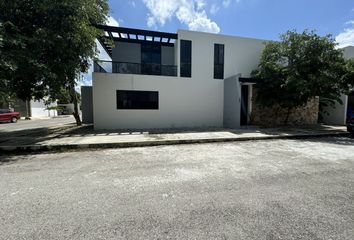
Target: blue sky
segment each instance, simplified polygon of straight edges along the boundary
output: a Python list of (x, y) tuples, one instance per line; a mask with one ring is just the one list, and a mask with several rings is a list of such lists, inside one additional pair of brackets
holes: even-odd
[[(179, 29), (185, 29), (198, 30), (233, 35), (273, 40), (278, 39), (279, 34), (291, 29), (295, 29), (299, 31), (306, 29), (315, 29), (322, 35), (330, 33), (336, 36), (346, 31), (354, 28), (354, 6), (354, 0), (110, 0), (111, 16), (118, 20), (120, 26), (138, 28), (175, 32)], [(354, 32), (351, 40), (354, 45)]]
[[(291, 30), (303, 31), (305, 29), (317, 30), (319, 35), (331, 34), (335, 37), (340, 46), (354, 45), (354, 0), (110, 0), (111, 16), (108, 22), (109, 25), (118, 25), (124, 27), (159, 30), (157, 31), (177, 32), (178, 29), (185, 29), (232, 35), (270, 40), (279, 40), (279, 34)], [(84, 78), (83, 85), (91, 85), (91, 70)]]

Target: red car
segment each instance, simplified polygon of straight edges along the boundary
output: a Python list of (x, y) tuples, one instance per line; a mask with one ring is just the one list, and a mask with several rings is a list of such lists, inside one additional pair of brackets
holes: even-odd
[(9, 122), (16, 123), (20, 118), (20, 113), (11, 111), (12, 110), (6, 109), (0, 109), (0, 122)]

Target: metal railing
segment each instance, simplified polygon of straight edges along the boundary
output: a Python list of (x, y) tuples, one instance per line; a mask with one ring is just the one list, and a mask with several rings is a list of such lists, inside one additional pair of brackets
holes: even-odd
[(94, 72), (112, 73), (131, 74), (147, 75), (168, 76), (177, 76), (177, 66), (171, 65), (167, 65), (148, 63), (139, 64), (139, 63), (120, 62), (110, 61), (103, 61), (99, 60), (94, 62)]

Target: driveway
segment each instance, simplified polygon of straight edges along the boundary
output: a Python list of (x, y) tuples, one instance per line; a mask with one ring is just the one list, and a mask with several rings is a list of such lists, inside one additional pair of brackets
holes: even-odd
[(186, 145), (79, 152), (15, 156), (1, 156), (0, 169), (0, 239), (258, 239), (347, 239), (354, 240), (354, 140), (347, 138), (327, 138), (310, 140), (285, 140), (214, 144)]
[(3, 132), (11, 132), (27, 130), (42, 128), (46, 128), (62, 126), (65, 125), (75, 123), (75, 120), (73, 116), (64, 116), (60, 117), (41, 119), (24, 120), (20, 120), (16, 123), (0, 123), (0, 133)]

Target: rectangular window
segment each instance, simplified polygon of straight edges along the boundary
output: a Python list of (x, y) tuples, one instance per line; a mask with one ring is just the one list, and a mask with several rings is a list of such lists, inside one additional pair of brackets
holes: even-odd
[(188, 40), (181, 40), (180, 43), (181, 43), (180, 50), (180, 76), (183, 77), (191, 77), (191, 73), (192, 51), (192, 42)]
[(224, 45), (222, 44), (214, 44), (214, 78), (217, 79), (224, 79)]
[(117, 90), (117, 109), (133, 109), (150, 110), (159, 109), (159, 93), (156, 91), (141, 91), (121, 90)]

